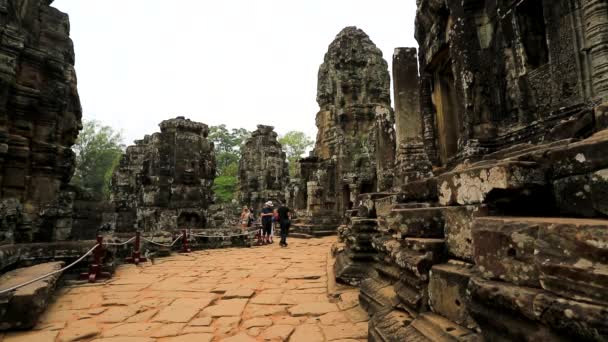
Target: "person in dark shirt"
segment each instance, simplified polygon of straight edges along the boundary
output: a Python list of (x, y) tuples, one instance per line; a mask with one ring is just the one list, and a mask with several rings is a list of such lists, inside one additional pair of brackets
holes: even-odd
[(280, 231), (281, 238), (280, 243), (280, 247), (287, 247), (287, 241), (286, 241), (291, 223), (291, 213), (289, 208), (285, 205), (281, 205), (277, 210), (279, 219)]
[(261, 213), (261, 218), (263, 230), (263, 243), (267, 244), (270, 243), (270, 236), (272, 229), (273, 207), (272, 209), (273, 203), (269, 201), (265, 203)]

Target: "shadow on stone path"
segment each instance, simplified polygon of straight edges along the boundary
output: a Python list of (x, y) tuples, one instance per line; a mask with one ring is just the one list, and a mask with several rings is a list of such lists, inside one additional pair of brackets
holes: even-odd
[(149, 262), (139, 266), (125, 265), (119, 267), (113, 279), (106, 283), (62, 288), (34, 331), (7, 333), (0, 342), (29, 341), (36, 342), (59, 341), (134, 342), (225, 341), (229, 342), (246, 341), (335, 341), (350, 342), (367, 340), (367, 313), (358, 306), (358, 290), (341, 286), (338, 292), (328, 277), (333, 262), (329, 252), (335, 237), (309, 240), (291, 239), (289, 248), (280, 248), (277, 243), (267, 246), (249, 248), (200, 251), (158, 259), (154, 266)]

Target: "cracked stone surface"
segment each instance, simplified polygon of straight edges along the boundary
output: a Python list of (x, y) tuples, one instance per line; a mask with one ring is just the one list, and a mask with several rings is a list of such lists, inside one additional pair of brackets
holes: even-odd
[(7, 333), (0, 336), (1, 342), (58, 342), (62, 341), (129, 342), (226, 341), (367, 341), (367, 318), (364, 311), (357, 305), (358, 289), (342, 286), (336, 288), (328, 285), (328, 271), (334, 269), (330, 249), (335, 237), (308, 240), (290, 239), (289, 248), (281, 248), (277, 245), (238, 249), (210, 250), (158, 259), (155, 264), (123, 265), (118, 268), (113, 278), (105, 283), (74, 286), (62, 288), (33, 331)]

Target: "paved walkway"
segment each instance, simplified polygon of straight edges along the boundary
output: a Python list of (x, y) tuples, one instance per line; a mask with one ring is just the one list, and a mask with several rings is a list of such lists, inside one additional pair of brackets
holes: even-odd
[(64, 288), (43, 316), (37, 330), (23, 333), (7, 333), (1, 342), (30, 341), (40, 342), (53, 341), (137, 342), (222, 341), (300, 341), (305, 342), (328, 341), (356, 342), (367, 340), (367, 315), (357, 304), (357, 290), (341, 288), (338, 297), (328, 295), (328, 291), (333, 294), (335, 289), (328, 277), (331, 267), (330, 249), (335, 237), (309, 240), (291, 239), (289, 248), (280, 248), (277, 243), (270, 246), (248, 248), (201, 251), (159, 259), (153, 265), (149, 262), (139, 266), (127, 265), (119, 267), (113, 279), (105, 284), (87, 285)]

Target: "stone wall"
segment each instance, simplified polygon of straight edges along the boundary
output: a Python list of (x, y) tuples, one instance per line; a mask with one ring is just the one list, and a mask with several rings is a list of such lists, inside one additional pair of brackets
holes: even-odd
[(69, 34), (70, 26), (68, 16), (49, 5), (53, 1), (29, 0), (0, 0), (0, 58), (2, 66), (0, 73), (0, 237), (3, 243), (63, 240), (69, 237), (71, 229), (71, 194), (63, 192), (73, 174), (74, 164), (74, 154), (71, 149), (81, 128), (81, 110), (74, 67), (74, 50)]
[(146, 137), (128, 148), (112, 178), (112, 201), (116, 209), (116, 221), (115, 228), (117, 232), (130, 232), (137, 228), (146, 231), (154, 231), (179, 228), (206, 228), (208, 219), (206, 210), (212, 202), (213, 197), (211, 189), (216, 172), (214, 145), (207, 138), (209, 131), (207, 125), (181, 117), (160, 122), (161, 132)]
[(286, 161), (286, 155), (277, 139), (277, 134), (272, 126), (257, 125), (257, 130), (252, 132), (251, 136), (245, 143), (241, 151), (241, 159), (239, 163), (238, 179), (239, 183), (237, 193), (238, 202), (253, 208), (258, 213), (265, 202), (270, 200), (279, 203), (285, 203), (285, 189), (289, 180), (289, 174), (288, 165)]
[(439, 164), (452, 166), (463, 160), (524, 142), (546, 142), (572, 137), (587, 137), (594, 125), (592, 108), (600, 101), (606, 99), (606, 46), (597, 42), (605, 39), (607, 7), (602, 1), (536, 1), (532, 0), (516, 1), (507, 0), (488, 2), (478, 1), (456, 2), (429, 1), (419, 2), (416, 26), (416, 36), (420, 46), (419, 56), (423, 86), (421, 93), (422, 112), (427, 116), (429, 138), (435, 142), (436, 151), (428, 150), (429, 154), (437, 153)]

